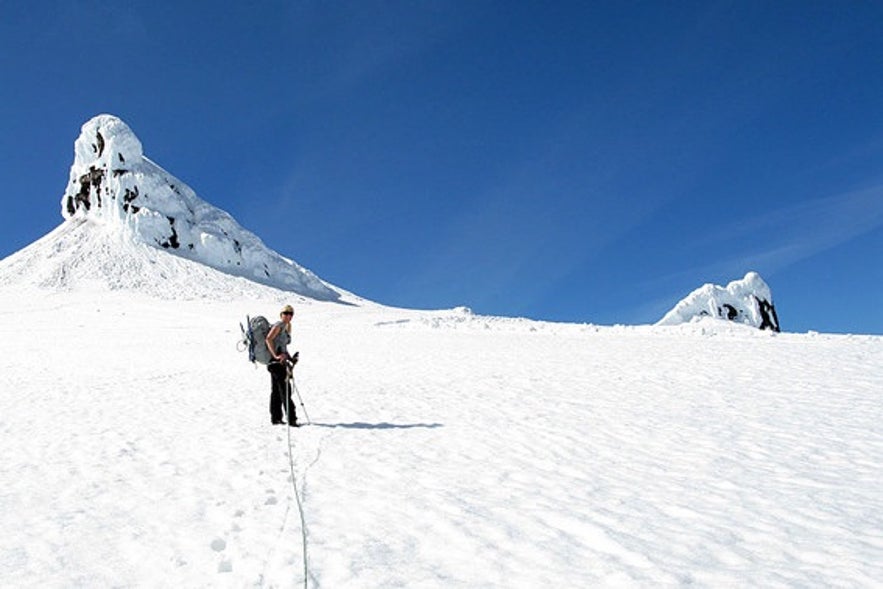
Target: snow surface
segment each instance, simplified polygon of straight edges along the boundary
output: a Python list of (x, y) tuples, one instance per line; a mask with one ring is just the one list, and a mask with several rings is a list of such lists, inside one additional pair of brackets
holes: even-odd
[[(0, 444), (0, 530), (0, 585), (11, 587), (131, 586), (180, 587), (303, 587), (303, 537), (307, 537), (307, 584), (311, 587), (651, 587), (661, 586), (875, 587), (883, 577), (883, 337), (772, 333), (713, 320), (670, 327), (555, 324), (474, 315), (466, 309), (430, 312), (317, 301), (256, 284), (103, 232), (101, 224), (73, 221), (0, 264)], [(290, 480), (288, 429), (268, 424), (269, 375), (235, 349), (246, 313), (273, 315), (286, 301), (295, 304), (293, 349), (301, 352), (296, 381), (313, 425), (290, 431), (295, 481)], [(302, 499), (305, 526), (301, 525), (294, 488)]]

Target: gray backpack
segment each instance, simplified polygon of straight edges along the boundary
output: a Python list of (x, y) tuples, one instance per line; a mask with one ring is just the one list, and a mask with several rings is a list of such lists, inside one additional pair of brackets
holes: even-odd
[(251, 318), (247, 316), (245, 324), (240, 323), (243, 338), (241, 343), (244, 348), (248, 350), (249, 361), (253, 363), (255, 362), (266, 365), (273, 359), (266, 345), (266, 338), (271, 328), (269, 321), (264, 316), (256, 316)]

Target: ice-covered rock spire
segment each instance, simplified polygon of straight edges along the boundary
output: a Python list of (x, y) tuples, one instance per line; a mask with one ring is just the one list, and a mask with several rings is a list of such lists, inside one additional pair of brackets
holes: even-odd
[(85, 218), (116, 227), (135, 242), (144, 243), (231, 274), (321, 300), (336, 300), (341, 294), (309, 271), (266, 247), (257, 236), (241, 227), (230, 215), (200, 199), (192, 189), (144, 156), (141, 143), (126, 123), (115, 116), (104, 114), (95, 117), (84, 124), (75, 145), (75, 158), (70, 173), (70, 181), (61, 202), (63, 216), (67, 219)]
[(743, 279), (730, 282), (725, 288), (714, 284), (706, 284), (695, 290), (682, 300), (657, 323), (657, 325), (674, 325), (688, 322), (706, 316), (738, 322), (763, 329), (780, 330), (777, 314), (773, 302), (770, 288), (757, 272), (748, 272)]

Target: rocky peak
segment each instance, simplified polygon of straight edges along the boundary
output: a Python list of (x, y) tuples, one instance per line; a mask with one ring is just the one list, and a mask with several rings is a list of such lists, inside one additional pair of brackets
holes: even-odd
[(266, 247), (257, 236), (241, 227), (230, 215), (200, 199), (192, 189), (144, 156), (141, 143), (125, 122), (115, 116), (104, 114), (95, 117), (84, 124), (74, 146), (75, 156), (68, 185), (61, 202), (64, 219), (86, 219), (116, 228), (134, 242), (153, 246), (231, 274), (248, 278), (257, 282), (323, 300), (336, 300), (340, 294), (309, 271)]
[(770, 288), (757, 272), (748, 272), (743, 279), (731, 282), (725, 287), (712, 284), (706, 284), (695, 290), (682, 300), (657, 323), (657, 325), (674, 325), (688, 322), (703, 317), (711, 317), (731, 321), (777, 332), (780, 330), (777, 314), (773, 302)]
[[(141, 143), (124, 122), (117, 118), (109, 115), (99, 115), (83, 125), (80, 136), (75, 143), (75, 159), (71, 171), (70, 183), (63, 199), (62, 215), (66, 218), (72, 218), (79, 213), (83, 214), (90, 213), (95, 217), (122, 219), (124, 215), (108, 214), (117, 212), (117, 207), (105, 206), (104, 199), (114, 200), (115, 190), (121, 183), (118, 178), (129, 173), (133, 166), (137, 167), (142, 161), (143, 156)], [(115, 178), (118, 182), (110, 183), (109, 178)]]

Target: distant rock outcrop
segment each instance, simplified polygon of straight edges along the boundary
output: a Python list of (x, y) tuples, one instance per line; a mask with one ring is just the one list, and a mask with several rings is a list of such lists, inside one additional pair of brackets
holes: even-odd
[(695, 290), (682, 300), (657, 323), (657, 325), (675, 325), (688, 322), (700, 317), (713, 317), (779, 332), (780, 328), (776, 310), (773, 304), (770, 288), (757, 272), (749, 272), (743, 279), (730, 282), (725, 288), (717, 285), (706, 284)]
[(62, 215), (69, 220), (86, 219), (119, 229), (122, 235), (136, 243), (144, 243), (230, 274), (320, 300), (338, 300), (342, 294), (308, 270), (268, 248), (257, 236), (241, 227), (230, 215), (200, 199), (192, 189), (143, 155), (141, 142), (123, 121), (111, 115), (100, 115), (85, 123), (75, 144), (75, 158), (70, 173), (70, 180), (62, 200)]

